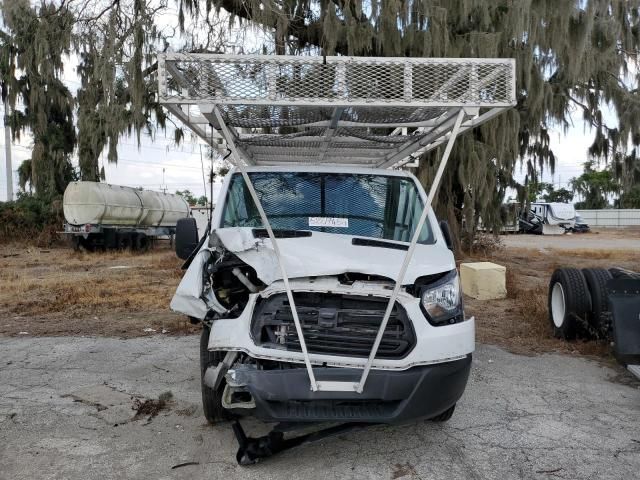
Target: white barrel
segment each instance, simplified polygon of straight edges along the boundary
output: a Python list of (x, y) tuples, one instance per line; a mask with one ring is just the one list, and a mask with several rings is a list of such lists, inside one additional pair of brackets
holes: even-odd
[(142, 191), (127, 187), (94, 182), (71, 182), (65, 191), (63, 199), (63, 211), (67, 223), (74, 225), (94, 224), (102, 225), (137, 226), (143, 227), (158, 226), (175, 226), (178, 219), (189, 216), (189, 206), (181, 196), (150, 191)]

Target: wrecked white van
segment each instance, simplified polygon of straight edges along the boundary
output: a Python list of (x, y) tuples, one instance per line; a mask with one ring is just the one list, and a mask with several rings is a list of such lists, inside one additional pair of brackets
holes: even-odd
[[(300, 344), (274, 250), (240, 172), (232, 171), (225, 180), (220, 202), (214, 213), (211, 233), (195, 255), (171, 303), (171, 308), (203, 322), (201, 349), (203, 404), (206, 417), (212, 423), (229, 417), (228, 413), (255, 416), (265, 420), (292, 421), (399, 422), (421, 417), (445, 420), (450, 417), (468, 379), (474, 345), (474, 319), (464, 317), (461, 292), (454, 257), (432, 212), (422, 230), (363, 391), (312, 391)], [(246, 168), (279, 243), (316, 381), (331, 382), (358, 380), (366, 363), (409, 244), (426, 200), (425, 192), (414, 176), (406, 172), (355, 168), (299, 167), (258, 167)]]
[[(194, 219), (182, 219), (177, 226), (176, 248), (189, 266), (170, 306), (204, 325), (200, 346), (204, 413), (210, 422), (247, 415), (279, 423), (267, 436), (248, 439), (237, 420), (232, 425), (240, 446), (237, 457), (240, 464), (249, 464), (297, 444), (341, 431), (339, 426), (293, 438), (284, 438), (293, 427), (321, 421), (344, 426), (402, 422), (418, 418), (449, 420), (468, 380), (474, 343), (474, 320), (464, 316), (460, 286), (446, 224), (438, 224), (431, 206), (457, 135), (488, 121), (516, 104), (515, 63), (510, 59), (452, 59), (231, 55), (168, 53), (158, 56), (158, 101), (212, 148), (227, 147), (234, 169), (228, 174), (209, 226), (199, 242)], [(444, 147), (427, 195), (415, 177), (400, 168), (417, 164), (423, 153)]]

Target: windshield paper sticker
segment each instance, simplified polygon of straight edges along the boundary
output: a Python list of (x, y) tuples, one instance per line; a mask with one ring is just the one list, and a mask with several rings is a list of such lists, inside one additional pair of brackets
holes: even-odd
[(321, 217), (309, 217), (308, 222), (309, 227), (327, 227), (348, 228), (348, 218)]

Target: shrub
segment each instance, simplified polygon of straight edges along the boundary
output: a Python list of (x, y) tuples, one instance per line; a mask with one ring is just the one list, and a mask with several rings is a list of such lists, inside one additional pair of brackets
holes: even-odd
[(48, 246), (60, 239), (57, 233), (62, 227), (63, 222), (62, 201), (61, 196), (45, 197), (21, 193), (16, 201), (6, 202), (0, 202), (0, 242), (23, 241), (31, 242), (41, 246)]

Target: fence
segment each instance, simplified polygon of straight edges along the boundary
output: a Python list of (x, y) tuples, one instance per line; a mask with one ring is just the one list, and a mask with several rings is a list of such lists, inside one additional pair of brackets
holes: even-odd
[(599, 210), (580, 210), (576, 212), (581, 215), (584, 221), (591, 226), (612, 227), (640, 226), (640, 209), (603, 209)]

